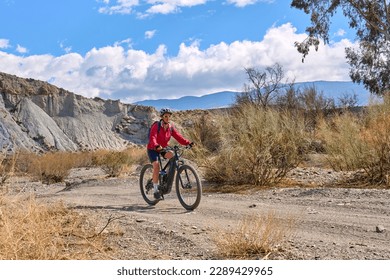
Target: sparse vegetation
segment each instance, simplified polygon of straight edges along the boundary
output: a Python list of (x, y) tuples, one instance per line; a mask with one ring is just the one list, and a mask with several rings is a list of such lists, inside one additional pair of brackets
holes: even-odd
[(195, 120), (189, 129), (187, 129), (184, 133), (190, 139), (196, 143), (196, 146), (186, 154), (186, 157), (197, 162), (201, 162), (205, 159), (219, 152), (221, 148), (222, 144), (222, 138), (221, 131), (219, 125), (219, 118), (217, 114), (208, 113)]
[(61, 182), (69, 175), (70, 171), (75, 165), (73, 156), (71, 153), (61, 152), (53, 152), (40, 155), (31, 154), (28, 171), (32, 176), (46, 184)]
[(338, 170), (353, 170), (361, 168), (365, 155), (367, 152), (363, 140), (360, 136), (362, 125), (358, 117), (350, 113), (346, 113), (328, 120), (322, 120), (320, 127), (319, 136), (325, 144), (325, 151), (329, 162), (333, 169)]
[(220, 116), (218, 120), (221, 125), (221, 133), (222, 137), (221, 148), (216, 155), (205, 159), (205, 178), (210, 181), (225, 184), (251, 184), (259, 186), (271, 185), (279, 181), (285, 176), (288, 171), (297, 166), (302, 159), (305, 141), (303, 124), (286, 114), (279, 113), (273, 110), (268, 110), (252, 104), (245, 104), (235, 109), (230, 115)]
[(4, 183), (11, 173), (15, 172), (20, 173), (27, 174), (40, 181), (47, 184), (62, 182), (69, 175), (72, 168), (89, 167), (100, 167), (106, 172), (108, 176), (113, 177), (119, 176), (128, 171), (131, 165), (144, 163), (146, 160), (146, 154), (144, 149), (134, 148), (130, 148), (123, 151), (115, 151), (101, 150), (85, 152), (52, 152), (43, 154), (25, 153), (18, 153), (13, 157), (4, 157), (0, 158), (0, 182)]
[(123, 151), (114, 151), (104, 150), (96, 151), (93, 155), (93, 166), (100, 166), (106, 173), (110, 177), (117, 177), (126, 172), (132, 164), (140, 164), (146, 161), (146, 154), (145, 150), (141, 149), (128, 149)]
[(104, 244), (104, 236), (100, 235), (93, 221), (89, 221), (87, 217), (76, 212), (68, 209), (62, 203), (48, 204), (39, 204), (32, 195), (26, 198), (5, 196), (0, 196), (0, 260), (49, 260), (80, 259), (108, 259), (109, 255), (106, 252), (106, 247)]
[(130, 163), (130, 158), (126, 153), (117, 151), (110, 151), (106, 150), (108, 151), (100, 151), (95, 154), (94, 161), (94, 165), (99, 166), (104, 170), (109, 177), (115, 177), (119, 176)]
[(323, 123), (320, 134), (325, 143), (326, 151), (329, 161), (335, 170), (353, 170), (362, 169), (370, 183), (379, 184), (388, 184), (388, 177), (390, 173), (390, 102), (389, 98), (385, 98), (383, 104), (371, 105), (368, 109), (367, 113), (359, 117), (346, 113)]
[(17, 154), (11, 155), (11, 156), (4, 154), (0, 154), (0, 186), (3, 186), (6, 182), (10, 176), (12, 176), (15, 170), (15, 165), (17, 157)]
[(226, 232), (219, 234), (215, 241), (217, 245), (219, 257), (223, 259), (261, 259), (266, 258), (273, 252), (277, 251), (285, 241), (293, 232), (295, 221), (292, 217), (282, 221), (274, 212), (270, 212), (265, 215), (251, 215), (243, 218), (237, 228), (230, 232)]

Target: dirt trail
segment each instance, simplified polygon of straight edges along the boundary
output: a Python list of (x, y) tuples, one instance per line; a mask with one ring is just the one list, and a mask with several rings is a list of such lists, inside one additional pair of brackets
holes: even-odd
[(221, 232), (226, 232), (234, 228), (246, 216), (275, 212), (278, 218), (287, 220), (292, 218), (296, 221), (293, 233), (280, 247), (281, 249), (269, 257), (277, 259), (390, 259), (390, 190), (370, 189), (322, 188), (281, 188), (259, 191), (249, 194), (234, 194), (208, 193), (206, 188), (200, 205), (195, 211), (189, 212), (182, 208), (174, 191), (154, 207), (147, 206), (140, 195), (137, 175), (123, 179), (102, 179), (95, 170), (79, 170), (74, 172), (67, 186), (60, 184), (36, 188), (38, 200), (47, 201), (62, 201), (80, 211), (94, 217), (103, 226), (109, 217), (117, 218), (117, 227), (121, 228), (123, 236), (112, 238), (112, 246), (117, 253), (110, 257), (118, 259), (153, 259), (157, 258), (180, 259), (206, 259), (215, 258), (215, 240)]

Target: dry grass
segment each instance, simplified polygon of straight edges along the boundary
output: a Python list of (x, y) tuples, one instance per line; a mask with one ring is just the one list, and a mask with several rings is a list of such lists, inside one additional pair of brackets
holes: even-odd
[(367, 152), (365, 144), (360, 136), (360, 132), (362, 128), (362, 123), (356, 116), (347, 113), (340, 116), (336, 116), (329, 120), (323, 120), (320, 125), (319, 136), (324, 142), (328, 160), (333, 169), (338, 170), (352, 170), (361, 168), (365, 155)]
[(51, 153), (47, 153), (42, 155), (38, 155), (30, 154), (30, 163), (28, 167), (28, 173), (37, 179), (47, 184), (61, 182), (70, 174), (70, 170), (75, 166), (75, 161), (74, 157), (72, 153), (62, 152), (55, 152)]
[(6, 181), (13, 175), (15, 171), (15, 167), (17, 156), (17, 154), (11, 155), (13, 156), (8, 156), (4, 154), (0, 154), (0, 185), (1, 187), (5, 185)]
[(363, 116), (359, 117), (350, 114), (346, 114), (333, 118), (329, 121), (322, 123), (320, 131), (320, 135), (325, 143), (325, 147), (328, 159), (333, 168), (337, 170), (364, 170), (367, 181), (373, 184), (388, 184), (388, 178), (390, 174), (390, 98), (385, 98), (384, 103), (370, 106), (367, 113)]
[(132, 148), (122, 151), (116, 151), (102, 150), (94, 152), (93, 159), (93, 164), (96, 166), (100, 166), (106, 173), (110, 177), (117, 177), (129, 172), (131, 166), (135, 164), (139, 165), (146, 162), (147, 158), (145, 149)]
[(92, 221), (89, 221), (87, 217), (70, 210), (60, 203), (50, 204), (45, 205), (37, 203), (33, 196), (23, 199), (16, 197), (0, 196), (0, 259), (5, 260), (44, 260), (50, 259), (54, 260), (75, 259), (109, 259), (110, 257), (106, 252), (107, 248), (104, 244), (104, 235), (101, 235)]
[(202, 115), (193, 121), (193, 125), (185, 131), (185, 135), (188, 135), (189, 139), (190, 139), (196, 143), (195, 149), (196, 153), (206, 156), (219, 151), (220, 150), (222, 141), (218, 119), (218, 115), (210, 113)]
[(27, 174), (40, 181), (49, 184), (61, 182), (69, 175), (72, 168), (100, 166), (106, 172), (108, 176), (113, 177), (119, 176), (125, 174), (130, 170), (132, 165), (144, 164), (147, 161), (146, 150), (139, 148), (131, 148), (121, 151), (115, 151), (103, 150), (79, 152), (53, 152), (39, 155), (32, 153), (17, 153), (15, 158), (11, 161), (0, 156), (0, 185), (10, 176), (9, 165), (12, 162), (12, 172)]
[(287, 114), (271, 110), (267, 110), (251, 105), (245, 105), (225, 116), (221, 116), (218, 120), (221, 126), (222, 143), (220, 151), (214, 156), (208, 156), (202, 166), (205, 166), (205, 179), (215, 183), (241, 185), (250, 184), (258, 186), (268, 186), (277, 183), (286, 176), (287, 172), (295, 167), (302, 161), (305, 142), (305, 134), (303, 121), (292, 118)]
[(292, 233), (295, 221), (292, 217), (286, 220), (279, 219), (274, 212), (270, 212), (265, 215), (251, 215), (244, 218), (239, 224), (237, 228), (231, 232), (226, 232), (218, 235), (215, 241), (218, 249), (218, 257), (225, 259), (263, 259), (280, 249), (283, 243)]

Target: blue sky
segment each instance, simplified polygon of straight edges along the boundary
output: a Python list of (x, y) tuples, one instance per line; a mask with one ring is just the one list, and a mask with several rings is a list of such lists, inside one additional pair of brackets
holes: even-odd
[(120, 99), (127, 103), (152, 98), (174, 98), (186, 95), (202, 95), (224, 90), (241, 90), (247, 81), (244, 71), (245, 67), (263, 68), (278, 63), (282, 65), (287, 77), (296, 81), (335, 80), (349, 80), (344, 48), (353, 45), (353, 33), (349, 30), (341, 15), (333, 20), (331, 42), (328, 46), (321, 46), (319, 52), (313, 52), (302, 64), (301, 56), (294, 47), (294, 41), (301, 41), (306, 37), (305, 28), (309, 24), (308, 17), (301, 11), (290, 8), (290, 1), (272, 0), (83, 0), (0, 0), (0, 71), (28, 78), (43, 80), (87, 97), (99, 96), (103, 98)]

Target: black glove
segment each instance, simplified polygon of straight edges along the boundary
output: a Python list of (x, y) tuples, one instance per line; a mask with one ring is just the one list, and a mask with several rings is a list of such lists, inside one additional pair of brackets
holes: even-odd
[(194, 141), (193, 143), (192, 141), (189, 145), (191, 148), (195, 145)]
[(155, 148), (156, 151), (160, 151), (162, 148), (162, 146), (161, 145), (157, 145)]

